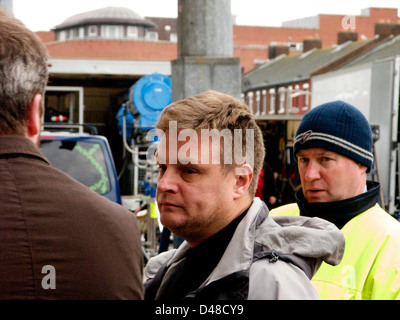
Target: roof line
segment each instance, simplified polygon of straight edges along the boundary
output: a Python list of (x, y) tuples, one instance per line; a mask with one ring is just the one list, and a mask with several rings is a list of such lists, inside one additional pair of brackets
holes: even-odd
[(263, 69), (268, 66), (272, 65), (274, 63), (279, 61), (288, 55), (284, 54), (284, 53), (272, 59), (269, 59), (269, 60), (258, 67), (249, 71), (246, 75), (250, 75)]
[(341, 67), (347, 63), (351, 60), (353, 60), (357, 58), (363, 54), (378, 46), (385, 39), (379, 38), (381, 37), (377, 37), (371, 41), (368, 42), (364, 45), (352, 51), (338, 59), (337, 59), (330, 63), (316, 70), (310, 74), (310, 78), (314, 76), (335, 70)]

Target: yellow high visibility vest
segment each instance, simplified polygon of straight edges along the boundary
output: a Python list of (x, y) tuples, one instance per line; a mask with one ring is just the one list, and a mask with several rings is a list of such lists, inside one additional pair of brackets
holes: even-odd
[[(324, 262), (311, 281), (323, 300), (400, 300), (400, 223), (383, 210), (378, 204), (377, 204), (352, 219), (341, 229), (346, 240), (344, 255), (340, 265), (332, 266)], [(299, 209), (296, 203), (292, 203), (269, 211), (271, 216), (286, 215), (299, 215)]]

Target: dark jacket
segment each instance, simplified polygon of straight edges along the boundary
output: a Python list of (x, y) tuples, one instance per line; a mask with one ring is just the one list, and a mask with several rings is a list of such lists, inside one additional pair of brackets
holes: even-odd
[(50, 165), (45, 158), (30, 140), (15, 136), (1, 136), (0, 142), (0, 299), (143, 299), (142, 275), (143, 261), (139, 232), (135, 215), (121, 206), (108, 200)]
[[(310, 279), (318, 269), (322, 261), (335, 265), (341, 261), (344, 249), (344, 238), (341, 232), (332, 224), (322, 219), (302, 217), (270, 217), (266, 206), (259, 198), (255, 198), (245, 217), (239, 223), (221, 259), (204, 282), (195, 290), (187, 294), (183, 299), (214, 300), (305, 299), (319, 299), (318, 295), (312, 285)], [(168, 251), (150, 259), (146, 266), (145, 273), (147, 280), (145, 284), (146, 290), (146, 299), (169, 300), (170, 296), (165, 293), (183, 267), (189, 250), (189, 245), (185, 242), (177, 249)]]

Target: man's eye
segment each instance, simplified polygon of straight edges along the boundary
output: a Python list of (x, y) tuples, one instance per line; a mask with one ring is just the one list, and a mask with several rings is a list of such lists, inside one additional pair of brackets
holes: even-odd
[(196, 171), (190, 168), (186, 168), (182, 170), (184, 173), (191, 175), (191, 174), (195, 174), (196, 172)]
[(164, 165), (159, 165), (158, 168), (159, 173), (160, 172), (164, 172), (166, 170), (166, 166)]

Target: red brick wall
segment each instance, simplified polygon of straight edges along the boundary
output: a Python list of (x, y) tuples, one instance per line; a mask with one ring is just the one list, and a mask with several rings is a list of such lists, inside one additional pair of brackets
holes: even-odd
[[(375, 23), (384, 22), (388, 22), (395, 23), (400, 21), (397, 15), (397, 9), (377, 8), (370, 8), (370, 16), (355, 15), (355, 29), (349, 29), (349, 31), (354, 31), (358, 33), (358, 40), (360, 40), (362, 35), (368, 38), (374, 37), (374, 29)], [(343, 15), (330, 15), (322, 14), (320, 17), (320, 35), (322, 42), (322, 46), (325, 47), (330, 46), (337, 43), (337, 33), (340, 31), (347, 31), (342, 26), (342, 21), (345, 16)]]
[(55, 41), (55, 33), (51, 31), (38, 31), (40, 32), (36, 32), (36, 33), (43, 42), (46, 43), (50, 42)]
[(233, 31), (234, 45), (253, 44), (264, 44), (268, 45), (272, 42), (277, 42), (277, 44), (282, 44), (288, 42), (301, 42), (305, 39), (317, 38), (319, 35), (319, 31), (316, 29), (300, 29), (290, 28), (268, 27), (263, 27), (245, 26), (233, 25)]
[(68, 41), (53, 43), (47, 45), (50, 57), (55, 58), (85, 58), (104, 59), (143, 60), (168, 61), (177, 59), (177, 47), (176, 43), (164, 42), (138, 41), (112, 40), (71, 40), (73, 41)]

